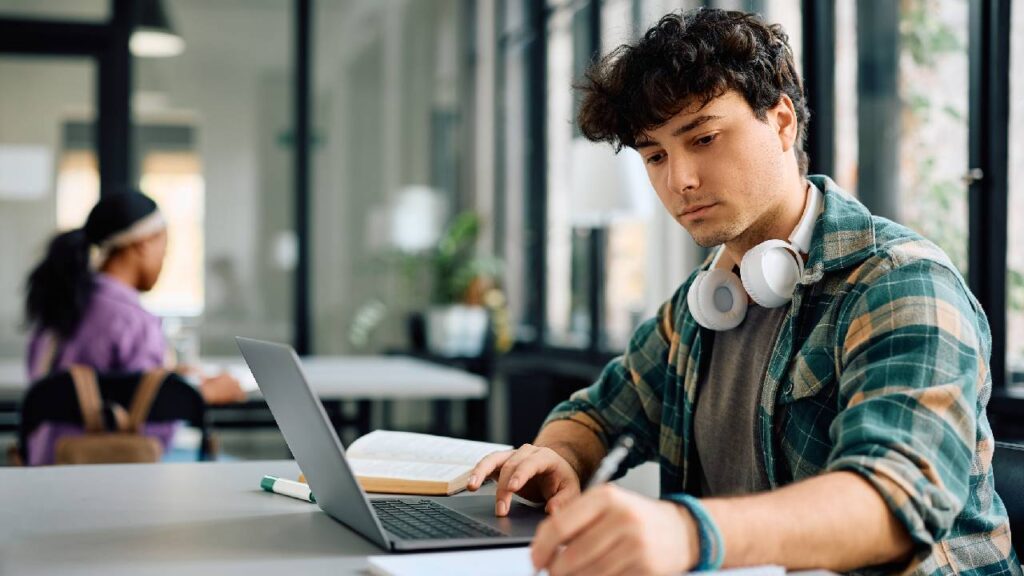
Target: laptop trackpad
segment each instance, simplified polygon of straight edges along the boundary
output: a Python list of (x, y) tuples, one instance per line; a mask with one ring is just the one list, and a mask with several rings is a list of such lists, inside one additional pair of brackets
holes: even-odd
[(495, 503), (495, 496), (486, 494), (449, 497), (430, 498), (443, 505), (466, 515), (491, 527), (511, 536), (533, 536), (537, 525), (546, 517), (542, 507), (535, 508), (514, 496), (510, 512), (506, 517), (496, 517), (494, 513)]

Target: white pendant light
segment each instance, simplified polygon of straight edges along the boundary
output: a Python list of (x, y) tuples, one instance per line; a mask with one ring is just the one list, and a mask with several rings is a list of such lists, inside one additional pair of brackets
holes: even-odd
[(138, 10), (138, 20), (130, 40), (130, 49), (132, 54), (137, 57), (170, 57), (179, 55), (185, 50), (185, 41), (175, 33), (163, 8), (161, 0), (141, 0)]

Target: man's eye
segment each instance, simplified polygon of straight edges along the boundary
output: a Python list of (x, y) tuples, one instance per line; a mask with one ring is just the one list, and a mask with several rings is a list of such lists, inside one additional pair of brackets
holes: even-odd
[(699, 146), (706, 146), (711, 144), (716, 138), (718, 134), (709, 134), (698, 139), (694, 142)]
[(657, 153), (647, 157), (646, 162), (648, 164), (657, 164), (663, 159), (664, 155), (660, 153)]

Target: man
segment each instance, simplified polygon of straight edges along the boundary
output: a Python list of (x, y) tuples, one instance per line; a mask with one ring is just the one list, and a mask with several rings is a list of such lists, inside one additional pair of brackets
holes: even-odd
[[(531, 554), (535, 565), (553, 574), (657, 574), (726, 566), (777, 564), (789, 567), (915, 573), (1020, 574), (1003, 505), (994, 491), (991, 469), (993, 438), (984, 410), (991, 392), (989, 328), (984, 314), (945, 253), (908, 229), (875, 216), (824, 176), (806, 176), (807, 160), (802, 148), (808, 112), (785, 32), (752, 15), (707, 9), (665, 17), (638, 42), (615, 51), (589, 71), (578, 123), (588, 139), (638, 149), (664, 208), (704, 247), (723, 245), (634, 336), (625, 354), (608, 365), (599, 380), (555, 408), (532, 445), (488, 456), (476, 466), (469, 486), (475, 490), (487, 477), (497, 478), (496, 514), (506, 515), (513, 492), (545, 504), (551, 515), (538, 529)], [(622, 469), (655, 459), (660, 463), (662, 500), (653, 501), (607, 485), (580, 493), (615, 439), (628, 432), (638, 444)], [(782, 294), (782, 306), (763, 295), (772, 291)], [(764, 249), (775, 251), (764, 266)], [(784, 276), (795, 267), (788, 289)]]

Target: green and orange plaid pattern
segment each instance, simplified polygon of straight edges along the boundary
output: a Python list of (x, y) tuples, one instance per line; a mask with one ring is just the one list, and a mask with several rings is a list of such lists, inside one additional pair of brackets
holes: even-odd
[[(993, 488), (991, 464), (994, 446), (985, 408), (992, 392), (988, 367), (992, 341), (986, 317), (958, 271), (938, 247), (906, 228), (872, 214), (825, 176), (809, 178), (825, 195), (825, 209), (817, 220), (807, 265), (775, 344), (761, 392), (757, 434), (764, 470), (772, 488), (831, 471), (850, 470), (863, 476), (876, 487), (915, 542), (915, 558), (908, 566), (888, 566), (881, 571), (926, 575), (1021, 574), (1021, 566), (1012, 550), (1005, 507)], [(554, 409), (547, 420), (572, 419), (594, 430), (606, 445), (626, 431), (639, 441), (626, 466), (654, 460), (660, 463), (662, 493), (700, 492), (693, 432), (694, 403), (704, 383), (698, 378), (710, 356), (702, 345), (706, 336), (687, 309), (686, 294), (696, 270), (655, 316), (636, 329), (625, 354), (609, 363), (596, 383), (577, 392)]]

